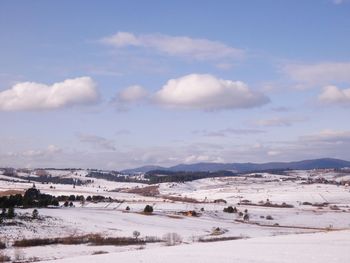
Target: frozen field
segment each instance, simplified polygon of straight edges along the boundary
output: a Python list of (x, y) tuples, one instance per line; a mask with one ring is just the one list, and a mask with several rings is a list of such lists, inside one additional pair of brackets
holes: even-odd
[[(19, 262), (50, 260), (59, 259), (63, 262), (110, 262), (114, 261), (127, 262), (231, 262), (301, 262), (350, 262), (350, 254), (345, 250), (350, 243), (350, 188), (346, 185), (324, 184), (316, 183), (306, 184), (304, 179), (310, 177), (323, 177), (322, 173), (313, 173), (306, 171), (291, 172), (290, 176), (269, 174), (249, 175), (239, 177), (211, 178), (182, 183), (162, 183), (153, 187), (158, 191), (150, 195), (136, 194), (135, 191), (149, 186), (144, 184), (111, 182), (98, 178), (92, 183), (80, 186), (36, 183), (36, 187), (43, 193), (54, 195), (102, 195), (119, 201), (112, 202), (74, 202), (74, 207), (44, 208), (39, 209), (39, 219), (27, 220), (34, 209), (15, 209), (19, 217), (0, 227), (0, 239), (8, 244), (8, 248), (0, 250), (4, 254)], [(11, 247), (14, 241), (23, 239), (44, 238), (51, 238), (97, 234), (107, 237), (132, 237), (134, 231), (140, 231), (140, 238), (152, 237), (162, 240), (167, 233), (176, 233), (182, 240), (174, 247), (167, 247), (164, 242), (128, 246), (56, 245), (33, 247)], [(0, 183), (0, 194), (10, 191), (24, 191), (33, 185), (22, 178), (10, 182), (3, 174)], [(237, 207), (238, 211), (249, 215), (249, 220), (244, 221), (239, 213), (225, 213), (223, 209), (229, 206)], [(348, 175), (341, 177), (335, 173), (324, 173), (324, 178), (340, 180)], [(145, 215), (142, 211), (146, 205), (150, 205), (155, 209), (151, 215)], [(199, 241), (224, 238), (237, 240), (204, 243)], [(64, 172), (62, 176), (86, 177), (82, 171), (76, 174)], [(184, 213), (195, 210), (198, 216), (189, 216)], [(107, 255), (94, 255), (102, 253), (112, 253)], [(317, 249), (317, 241), (321, 243)]]
[(299, 263), (306, 262), (329, 263), (348, 263), (350, 260), (349, 248), (350, 244), (349, 231), (342, 231), (340, 232), (323, 233), (269, 237), (261, 237), (252, 239), (231, 241), (223, 241), (214, 243), (183, 245), (184, 246), (154, 248), (136, 251), (129, 251), (104, 255), (86, 256), (54, 261), (53, 262), (67, 263), (82, 262), (125, 262), (134, 263), (138, 262), (149, 263), (175, 262), (230, 263), (234, 262), (247, 263)]

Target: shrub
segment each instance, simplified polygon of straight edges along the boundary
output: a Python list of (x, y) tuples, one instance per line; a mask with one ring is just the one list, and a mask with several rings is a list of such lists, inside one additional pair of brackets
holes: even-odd
[(223, 212), (230, 213), (237, 213), (237, 208), (235, 207), (233, 208), (232, 206), (228, 206), (228, 207), (223, 209)]
[(163, 236), (163, 240), (166, 244), (168, 246), (173, 246), (181, 243), (182, 242), (182, 238), (179, 234), (175, 233), (168, 233)]
[(266, 220), (273, 220), (273, 217), (271, 215), (267, 215), (266, 218)]
[(213, 203), (225, 203), (226, 205), (227, 201), (223, 199), (217, 199), (213, 201), (215, 202)]
[(5, 249), (6, 248), (6, 244), (0, 240), (0, 249)]
[(1, 253), (0, 254), (0, 262), (10, 262), (11, 260), (11, 258), (10, 257), (5, 255)]
[(7, 216), (10, 220), (11, 219), (15, 217), (15, 211), (14, 207), (10, 207), (8, 210)]
[(244, 213), (243, 220), (245, 221), (249, 221), (249, 215), (247, 212), (245, 215)]
[(39, 215), (39, 213), (37, 209), (34, 209), (32, 213), (32, 217), (33, 219), (37, 219)]
[(128, 211), (130, 211), (130, 207), (128, 205), (125, 210)]
[(140, 237), (140, 232), (135, 230), (134, 232), (133, 230), (133, 237), (136, 239), (138, 239), (139, 235)]
[(144, 212), (147, 213), (152, 213), (153, 211), (153, 207), (149, 205), (146, 205), (144, 209)]

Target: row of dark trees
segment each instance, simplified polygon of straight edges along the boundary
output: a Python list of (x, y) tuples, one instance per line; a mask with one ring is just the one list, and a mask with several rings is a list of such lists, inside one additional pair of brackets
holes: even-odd
[(33, 187), (29, 189), (28, 189), (23, 196), (20, 194), (13, 195), (0, 197), (0, 208), (4, 208), (23, 207), (25, 208), (36, 207), (59, 206), (59, 200), (53, 196), (52, 196), (48, 194), (41, 194), (39, 190), (34, 187)]
[(167, 182), (180, 182), (191, 181), (206, 178), (219, 177), (224, 177), (233, 176), (238, 175), (230, 171), (226, 171), (206, 172), (194, 172), (180, 171), (176, 172), (172, 171), (156, 170), (152, 170), (154, 171), (150, 171), (145, 174), (145, 178), (149, 179), (149, 182), (152, 184)]

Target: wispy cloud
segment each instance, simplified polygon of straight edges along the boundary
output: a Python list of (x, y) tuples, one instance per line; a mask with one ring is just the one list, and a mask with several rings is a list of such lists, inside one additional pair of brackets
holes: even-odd
[(342, 82), (350, 83), (350, 62), (322, 62), (324, 63), (304, 64), (288, 64), (284, 66), (283, 71), (293, 80), (299, 83), (298, 87), (303, 88), (307, 88), (312, 87), (316, 85), (326, 85), (335, 83)]
[(166, 55), (173, 56), (192, 58), (199, 60), (212, 60), (232, 58), (239, 58), (243, 56), (244, 52), (243, 50), (229, 46), (221, 42), (209, 40), (208, 39), (192, 38), (185, 36), (173, 36), (161, 34), (142, 34), (138, 35), (128, 32), (118, 32), (111, 36), (101, 39), (101, 42), (105, 44), (110, 45), (116, 48), (134, 47), (143, 48), (147, 48)]
[(265, 132), (265, 131), (257, 129), (245, 129), (225, 128), (227, 129), (223, 129), (214, 131), (202, 130), (198, 130), (193, 132), (194, 134), (198, 134), (203, 136), (212, 137), (226, 137), (230, 135), (245, 135), (260, 134)]
[(306, 121), (306, 118), (302, 118), (284, 117), (274, 117), (276, 118), (264, 119), (259, 120), (255, 123), (259, 126), (266, 127), (281, 127), (290, 126), (295, 123)]

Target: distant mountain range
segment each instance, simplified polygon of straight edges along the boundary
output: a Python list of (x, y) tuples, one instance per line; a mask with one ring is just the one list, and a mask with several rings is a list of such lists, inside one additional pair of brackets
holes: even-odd
[(301, 161), (291, 162), (279, 162), (257, 163), (205, 163), (185, 164), (181, 164), (174, 166), (170, 167), (152, 166), (144, 166), (132, 169), (126, 169), (121, 172), (129, 174), (141, 173), (145, 173), (154, 170), (177, 171), (198, 172), (203, 171), (207, 171), (211, 172), (224, 170), (238, 172), (248, 172), (268, 170), (275, 170), (279, 169), (284, 170), (288, 169), (299, 170), (321, 169), (332, 168), (341, 168), (350, 167), (350, 162), (344, 160), (329, 158), (324, 158), (320, 159), (306, 160)]

